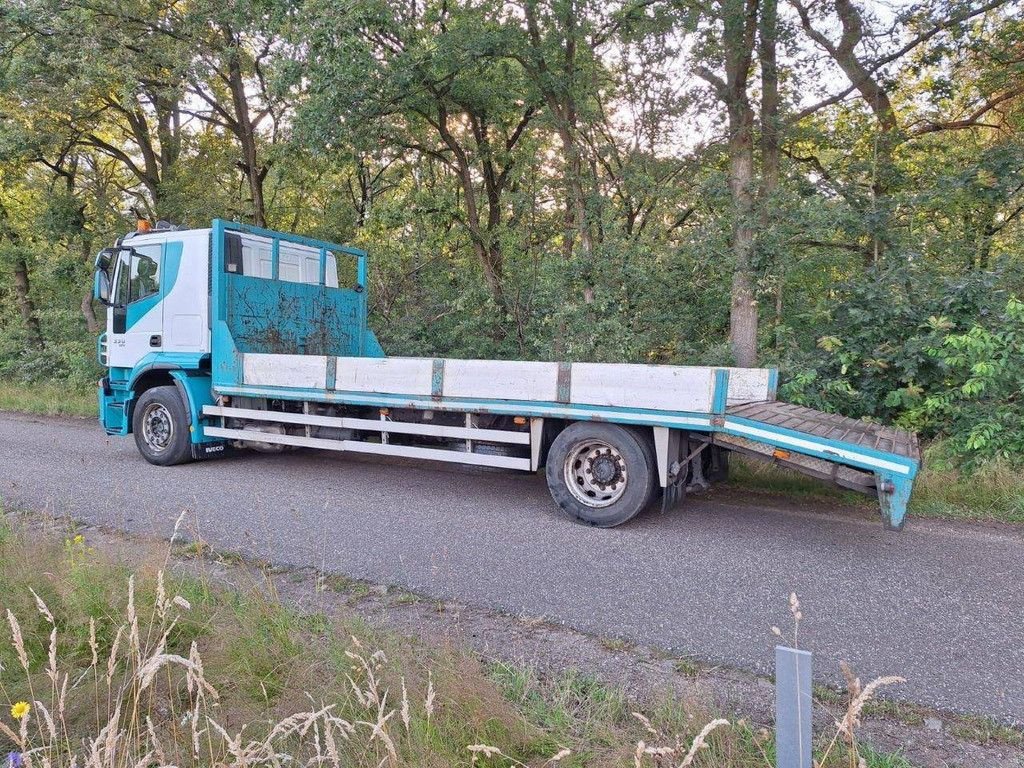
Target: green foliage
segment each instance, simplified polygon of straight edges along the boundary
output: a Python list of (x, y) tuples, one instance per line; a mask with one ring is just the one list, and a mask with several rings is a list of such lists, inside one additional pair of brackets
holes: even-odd
[[(785, 399), (848, 415), (898, 421), (932, 436), (946, 431), (953, 425), (920, 416), (919, 407), (931, 393), (945, 390), (951, 372), (949, 359), (934, 351), (950, 336), (969, 331), (981, 316), (1000, 323), (999, 306), (1006, 302), (1004, 285), (1015, 283), (1011, 274), (973, 272), (964, 276), (946, 277), (912, 263), (897, 268), (872, 271), (845, 284), (803, 315), (807, 327), (817, 332), (814, 351), (802, 351), (798, 346), (783, 366), (789, 370), (781, 392)], [(1013, 336), (1007, 344), (1020, 344)]]
[[(987, 325), (976, 323), (962, 333), (945, 332), (939, 342), (928, 347), (925, 353), (942, 363), (945, 375), (941, 384), (930, 389), (906, 414), (906, 423), (946, 434), (949, 450), (970, 468), (987, 459), (997, 458), (1019, 463), (1024, 455), (1024, 365), (1024, 302), (1012, 297), (1006, 304), (1004, 312)], [(935, 318), (934, 325), (938, 328), (949, 327), (943, 318)]]

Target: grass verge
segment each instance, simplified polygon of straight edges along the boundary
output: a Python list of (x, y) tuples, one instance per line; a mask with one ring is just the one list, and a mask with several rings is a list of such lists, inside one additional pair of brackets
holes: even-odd
[(63, 387), (57, 383), (45, 382), (27, 383), (0, 381), (0, 411), (15, 411), (45, 415), (57, 415), (87, 417), (97, 417), (96, 389), (81, 391)]
[[(729, 724), (695, 702), (668, 700), (647, 705), (641, 713), (625, 694), (574, 671), (546, 680), (527, 668), (484, 662), (465, 650), (449, 646), (436, 647), (368, 626), (358, 619), (296, 612), (277, 600), (268, 580), (255, 580), (250, 588), (227, 590), (200, 576), (168, 575), (166, 552), (128, 564), (91, 548), (85, 538), (72, 532), (53, 536), (7, 526), (0, 528), (0, 591), (5, 597), (7, 620), (0, 652), (0, 747), (26, 765), (120, 767), (149, 765), (278, 767), (285, 764), (329, 766), (635, 766), (688, 765), (722, 768), (763, 768), (774, 764), (770, 733), (742, 721)], [(852, 765), (909, 767), (906, 759), (821, 733), (819, 755), (827, 768)]]
[[(941, 443), (926, 450), (923, 469), (915, 480), (909, 511), (910, 516), (1024, 524), (1024, 473), (1004, 462), (993, 461), (969, 474), (964, 474), (943, 459)], [(730, 485), (738, 490), (875, 509), (877, 503), (875, 498), (839, 488), (775, 465), (735, 456), (730, 463)]]

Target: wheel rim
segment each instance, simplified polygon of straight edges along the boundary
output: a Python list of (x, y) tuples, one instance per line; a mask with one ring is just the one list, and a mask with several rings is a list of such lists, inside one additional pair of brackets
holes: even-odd
[(143, 439), (149, 449), (156, 453), (164, 452), (170, 446), (174, 436), (174, 424), (168, 409), (160, 403), (151, 403), (145, 410), (142, 417), (142, 433)]
[(587, 440), (576, 444), (568, 451), (564, 466), (565, 483), (571, 494), (580, 502), (591, 508), (602, 508), (610, 506), (619, 500), (625, 491), (629, 479), (625, 460), (615, 445), (599, 440)]

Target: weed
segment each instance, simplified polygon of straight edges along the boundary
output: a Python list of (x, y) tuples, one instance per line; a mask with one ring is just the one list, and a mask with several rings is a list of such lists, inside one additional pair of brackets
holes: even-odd
[(0, 411), (10, 411), (57, 416), (96, 417), (98, 407), (96, 389), (81, 390), (71, 389), (58, 382), (38, 382), (30, 384), (0, 381)]
[(702, 670), (701, 664), (691, 659), (683, 657), (674, 660), (673, 665), (674, 670), (679, 674), (685, 677), (691, 678), (695, 678), (699, 676)]
[(611, 652), (626, 652), (632, 650), (635, 646), (635, 644), (624, 639), (618, 638), (601, 638), (600, 643), (602, 647)]
[(988, 718), (973, 716), (964, 716), (959, 718), (949, 727), (949, 731), (954, 735), (965, 740), (982, 745), (997, 744), (1012, 746), (1024, 746), (1024, 730), (1003, 725)]
[[(198, 578), (167, 578), (161, 563), (127, 565), (104, 557), (73, 531), (62, 540), (0, 528), (0, 589), (8, 609), (9, 642), (0, 642), (0, 732), (22, 757), (53, 768), (122, 768), (146, 764), (272, 768), (286, 762), (327, 768), (411, 765), (568, 766), (633, 764), (645, 768), (667, 764), (724, 768), (763, 768), (772, 764), (771, 738), (740, 720), (734, 727), (692, 702), (667, 697), (646, 714), (634, 712), (624, 692), (576, 671), (546, 678), (532, 668), (495, 662), (485, 667), (476, 656), (449, 646), (434, 649), (371, 627), (361, 620), (300, 613), (278, 602), (271, 582), (259, 574), (250, 587), (223, 591)], [(839, 768), (850, 754), (862, 756), (871, 768), (903, 768), (902, 757), (877, 755), (862, 745), (835, 739), (820, 755), (828, 768)], [(876, 682), (860, 690), (855, 683), (841, 734), (851, 734)], [(366, 583), (329, 577), (319, 587), (369, 593)], [(205, 546), (193, 543), (185, 552), (206, 553)], [(18, 702), (16, 721), (5, 715)]]

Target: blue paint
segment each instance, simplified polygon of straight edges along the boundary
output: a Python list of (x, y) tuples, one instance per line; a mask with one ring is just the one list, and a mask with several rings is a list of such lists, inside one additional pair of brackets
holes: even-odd
[(432, 362), (431, 389), (431, 396), (436, 399), (442, 398), (444, 379), (445, 360), (441, 358), (434, 358)]
[(151, 311), (155, 309), (159, 306), (163, 296), (159, 292), (143, 298), (129, 303), (126, 307), (126, 331), (131, 329)]
[(240, 354), (228, 329), (226, 322), (222, 320), (216, 320), (212, 332), (212, 373), (215, 387), (239, 384), (243, 378), (243, 373)]
[(728, 400), (729, 373), (728, 369), (715, 369), (712, 411), (714, 414), (721, 415), (725, 414)]
[(189, 412), (190, 437), (191, 443), (195, 444), (217, 442), (223, 442), (221, 438), (206, 437), (203, 430), (205, 417), (201, 416), (204, 405), (213, 405), (215, 401), (212, 388), (212, 378), (207, 374), (196, 371), (175, 370), (170, 374), (183, 392)]
[(337, 356), (328, 356), (326, 359), (326, 389), (333, 390), (336, 385), (337, 363)]
[[(906, 476), (911, 479), (917, 474), (919, 463), (908, 457), (829, 439), (744, 418), (729, 416), (720, 431), (773, 445), (831, 461), (836, 461), (835, 449), (854, 452), (864, 457), (884, 460), (905, 466), (909, 470)], [(791, 437), (813, 443), (818, 447), (814, 449), (795, 449), (787, 442), (775, 442), (770, 438), (756, 437), (744, 432), (730, 428), (730, 424), (746, 425), (779, 436)], [(878, 469), (870, 463), (860, 462), (844, 458), (841, 463), (848, 463), (874, 471)]]
[(779, 372), (777, 368), (770, 368), (768, 376), (768, 400), (775, 400), (777, 396), (779, 375)]
[(132, 368), (127, 380), (129, 389), (133, 390), (140, 376), (149, 371), (158, 370), (170, 371), (182, 369), (187, 370), (200, 370), (208, 359), (208, 355), (198, 352), (170, 352), (156, 351), (146, 355)]
[(107, 435), (123, 436), (128, 434), (130, 426), (127, 422), (127, 407), (133, 398), (131, 392), (124, 387), (123, 383), (108, 381), (108, 387), (106, 391), (102, 385), (97, 388), (98, 408), (99, 421)]
[[(367, 327), (366, 254), (358, 249), (217, 219), (213, 223), (211, 233), (212, 336), (215, 385), (240, 384), (242, 375), (238, 353), (255, 352), (286, 354), (384, 357), (383, 349)], [(268, 279), (225, 272), (224, 266), (224, 238), (227, 231), (237, 231), (271, 239), (274, 278)], [(279, 249), (282, 242), (317, 248), (319, 255), (319, 285), (279, 280)], [(328, 252), (357, 258), (357, 287), (330, 287), (325, 284)]]
[(360, 354), (359, 337), (362, 320), (362, 304), (359, 293), (349, 288), (334, 288), (321, 285), (273, 280), (252, 276), (227, 273), (223, 276), (226, 299), (226, 325), (239, 351), (283, 354), (356, 356)]
[(908, 505), (912, 489), (912, 479), (889, 473), (876, 473), (878, 492), (878, 496), (883, 523), (888, 530), (902, 530), (904, 524)]

